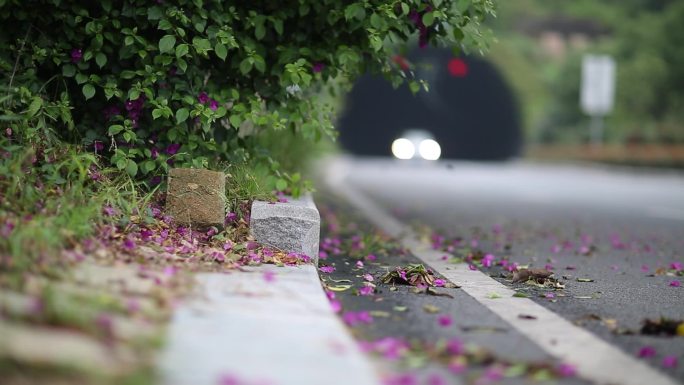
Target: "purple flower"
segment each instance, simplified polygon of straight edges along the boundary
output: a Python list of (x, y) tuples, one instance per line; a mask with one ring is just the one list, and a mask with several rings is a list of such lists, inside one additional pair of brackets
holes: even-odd
[(477, 270), (477, 267), (472, 264), (471, 264), (468, 266), (470, 270), (474, 271)]
[(676, 271), (680, 271), (684, 269), (684, 264), (683, 264), (680, 262), (672, 262), (670, 265), (670, 269), (672, 269)]
[(561, 363), (557, 368), (557, 372), (559, 376), (564, 377), (573, 377), (577, 375), (576, 367), (573, 365), (565, 363)]
[(206, 92), (203, 91), (199, 93), (198, 97), (198, 101), (203, 104), (207, 103), (209, 100), (209, 98)]
[(373, 294), (375, 289), (371, 286), (365, 286), (360, 289), (359, 290), (359, 295), (364, 296), (369, 296)]
[(105, 150), (104, 149), (104, 144), (100, 141), (94, 141), (93, 144), (94, 149), (96, 152)]
[(212, 111), (216, 111), (218, 109), (219, 105), (219, 104), (216, 100), (212, 99), (211, 99), (210, 104), (210, 108)]
[(323, 266), (319, 267), (319, 269), (321, 272), (329, 274), (335, 271), (335, 268), (332, 266)]
[(378, 258), (375, 255), (371, 254), (370, 254), (366, 256), (366, 260), (369, 261), (374, 261)]
[(681, 282), (678, 280), (674, 280), (670, 282), (669, 286), (674, 287), (679, 287), (681, 286)]
[(651, 346), (643, 346), (639, 351), (637, 355), (640, 358), (645, 358), (652, 357), (656, 355), (656, 349)]
[(151, 186), (155, 186), (161, 183), (161, 176), (155, 176), (151, 178), (149, 183), (150, 183)]
[(82, 49), (78, 49), (74, 48), (76, 49), (72, 49), (71, 54), (70, 52), (71, 60), (73, 63), (77, 63), (81, 61), (83, 56), (83, 54)]
[(275, 272), (268, 270), (263, 273), (263, 277), (266, 282), (274, 282), (275, 280)]
[(483, 257), (482, 262), (482, 266), (487, 267), (487, 268), (491, 267), (495, 258), (495, 256), (491, 254), (487, 254)]
[(323, 70), (325, 66), (324, 64), (320, 62), (315, 62), (312, 67), (312, 71), (315, 73), (319, 73)]
[(453, 338), (446, 342), (446, 349), (449, 354), (454, 355), (459, 355), (463, 353), (464, 351), (464, 346), (462, 341), (458, 339), (454, 338)]
[(442, 279), (437, 279), (434, 281), (434, 285), (437, 287), (443, 287), (445, 285), (445, 281)]
[(336, 300), (331, 300), (330, 303), (332, 310), (336, 313), (338, 313), (342, 310), (342, 306), (340, 302)]
[(440, 315), (442, 316), (438, 317), (438, 324), (443, 327), (447, 327), (451, 325), (452, 325), (453, 322), (450, 316), (446, 315)]
[(181, 144), (177, 144), (173, 143), (168, 146), (165, 151), (168, 155), (175, 155), (179, 150), (181, 146)]
[(103, 110), (103, 113), (105, 117), (105, 119), (109, 120), (112, 118), (121, 114), (121, 110), (116, 106), (115, 105), (111, 105), (109, 106)]
[(117, 214), (117, 211), (111, 206), (109, 205), (105, 205), (102, 210), (105, 215), (108, 216), (113, 216)]
[(676, 356), (670, 355), (672, 356), (665, 356), (663, 359), (662, 363), (663, 367), (668, 368), (673, 368), (677, 366), (678, 364), (678, 360)]
[(127, 250), (132, 250), (136, 247), (136, 243), (135, 242), (132, 238), (129, 237), (124, 240), (123, 247)]
[(359, 261), (356, 262), (355, 266), (358, 268), (362, 268), (364, 267), (364, 263), (363, 262), (359, 260)]

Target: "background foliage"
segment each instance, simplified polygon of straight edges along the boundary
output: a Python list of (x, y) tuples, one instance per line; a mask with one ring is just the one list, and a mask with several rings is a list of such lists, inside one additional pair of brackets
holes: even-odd
[[(522, 100), (528, 137), (531, 142), (551, 142), (576, 143), (588, 140), (588, 118), (579, 110), (579, 91), (581, 59), (584, 53), (611, 54), (617, 61), (617, 84), (615, 109), (606, 120), (606, 140), (613, 143), (641, 142), (684, 143), (684, 54), (680, 48), (684, 42), (684, 2), (673, 0), (608, 0), (599, 2), (586, 0), (568, 2), (559, 0), (520, 0), (513, 2), (502, 2), (496, 19), (490, 19), (501, 43), (492, 46), (491, 57), (505, 73)], [(594, 23), (606, 32), (590, 39), (585, 46), (569, 46), (563, 58), (551, 58), (542, 51), (538, 36), (532, 35), (520, 27), (525, 23), (560, 19)]]
[[(410, 70), (403, 71), (391, 59), (408, 40), (421, 44), (453, 44), (458, 49), (482, 49), (487, 41), (480, 28), (484, 17), (493, 13), (493, 0), (372, 1), (308, 0), (234, 2), (190, 0), (148, 2), (137, 0), (87, 2), (52, 0), (32, 1), (0, 0), (0, 75), (9, 92), (17, 95), (2, 103), (5, 115), (34, 119), (38, 110), (47, 112), (39, 129), (43, 134), (86, 146), (132, 177), (143, 177), (153, 186), (170, 166), (216, 167), (223, 162), (267, 166), (275, 176), (274, 183), (280, 190), (301, 180), (290, 170), (283, 170), (259, 137), (265, 132), (281, 132), (307, 142), (335, 136), (332, 121), (333, 108), (320, 97), (331, 80), (342, 87), (366, 71), (381, 72), (396, 85), (405, 79), (416, 92), (420, 86)], [(9, 127), (22, 136), (23, 125), (9, 120)]]

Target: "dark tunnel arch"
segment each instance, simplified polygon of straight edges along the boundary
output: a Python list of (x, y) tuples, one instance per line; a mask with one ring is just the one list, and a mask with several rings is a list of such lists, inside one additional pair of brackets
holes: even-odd
[(454, 57), (449, 49), (422, 49), (413, 53), (409, 58), (413, 63), (429, 63), (430, 70), (419, 70), (418, 77), (429, 81), (430, 93), (423, 92), (413, 95), (405, 84), (395, 90), (382, 76), (365, 75), (358, 80), (346, 98), (345, 108), (337, 123), (342, 145), (349, 152), (360, 155), (391, 155), (390, 143), (408, 129), (425, 129), (433, 134), (442, 147), (442, 158), (477, 160), (502, 160), (519, 156), (522, 144), (519, 109), (512, 92), (496, 68), (485, 60), (473, 57), (462, 58), (467, 66), (467, 75), (456, 71), (456, 76), (447, 68)]

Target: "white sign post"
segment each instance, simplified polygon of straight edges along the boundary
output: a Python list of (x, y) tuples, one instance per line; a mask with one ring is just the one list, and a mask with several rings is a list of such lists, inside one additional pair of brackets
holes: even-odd
[(580, 99), (580, 105), (584, 113), (591, 117), (590, 132), (592, 145), (601, 145), (603, 140), (603, 117), (612, 111), (614, 103), (616, 65), (614, 59), (607, 55), (588, 55), (583, 56)]

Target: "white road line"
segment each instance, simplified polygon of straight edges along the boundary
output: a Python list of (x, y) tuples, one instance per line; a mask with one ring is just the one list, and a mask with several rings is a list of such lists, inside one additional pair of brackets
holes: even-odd
[[(413, 231), (390, 215), (362, 193), (351, 187), (345, 179), (351, 170), (349, 160), (339, 158), (330, 161), (327, 166), (327, 184), (367, 216), (369, 220), (392, 236), (397, 237), (417, 256), (445, 277), (461, 286), (463, 290), (551, 355), (566, 363), (576, 366), (579, 376), (597, 384), (646, 385), (677, 385), (674, 380), (579, 327), (574, 325), (555, 313), (529, 299), (512, 297), (514, 291), (483, 273), (469, 270), (465, 264), (456, 265), (440, 260), (444, 253), (433, 250), (423, 243)], [(519, 318), (518, 314), (527, 314), (535, 316), (537, 320), (533, 322)], [(502, 298), (490, 299), (489, 294), (495, 292)]]
[[(219, 385), (221, 377), (232, 378), (242, 384), (261, 385), (350, 385), (376, 385), (381, 384), (369, 358), (362, 353), (347, 329), (333, 312), (321, 287), (316, 267), (310, 265), (296, 267), (263, 266), (250, 268), (251, 272), (237, 272), (229, 274), (209, 273), (197, 274), (198, 294), (183, 303), (176, 311), (168, 331), (168, 342), (161, 356), (158, 368), (162, 385)], [(265, 282), (264, 271), (271, 271), (274, 275), (273, 282)]]

